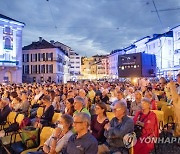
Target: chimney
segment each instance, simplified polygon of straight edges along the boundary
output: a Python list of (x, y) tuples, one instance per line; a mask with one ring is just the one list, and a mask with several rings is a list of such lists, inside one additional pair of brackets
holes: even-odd
[(54, 43), (54, 40), (50, 40), (50, 42), (53, 46)]
[(42, 37), (39, 37), (39, 42), (42, 42)]

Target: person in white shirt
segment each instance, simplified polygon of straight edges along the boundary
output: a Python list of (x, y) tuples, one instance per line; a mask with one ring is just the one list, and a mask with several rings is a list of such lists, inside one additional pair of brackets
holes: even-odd
[(73, 133), (71, 129), (72, 129), (73, 119), (70, 115), (66, 114), (63, 114), (60, 119), (60, 124), (59, 122), (57, 129), (56, 127), (55, 131), (45, 143), (44, 142), (43, 150), (45, 153), (54, 154), (62, 152), (66, 149), (67, 145), (69, 139)]

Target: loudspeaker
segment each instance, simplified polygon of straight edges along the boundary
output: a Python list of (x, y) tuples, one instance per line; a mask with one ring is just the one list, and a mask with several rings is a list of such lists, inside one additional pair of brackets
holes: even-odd
[(118, 73), (119, 77), (155, 77), (156, 75), (156, 56), (154, 54), (138, 53), (131, 53), (133, 54), (129, 54), (119, 55), (118, 58)]

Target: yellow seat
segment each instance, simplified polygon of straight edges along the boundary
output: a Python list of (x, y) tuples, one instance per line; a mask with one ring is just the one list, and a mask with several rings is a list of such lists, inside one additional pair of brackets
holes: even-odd
[(162, 105), (161, 111), (165, 112), (164, 113), (164, 121), (165, 123), (163, 124), (172, 123), (174, 122), (174, 111), (173, 106), (169, 106), (165, 105), (163, 107)]
[(52, 120), (52, 123), (54, 123), (58, 122), (62, 114), (63, 113), (54, 113)]
[(112, 112), (106, 112), (107, 118), (110, 120), (115, 117), (114, 113)]
[(18, 114), (16, 120), (16, 122), (20, 125), (24, 118), (24, 115), (22, 114)]
[(159, 128), (163, 128), (165, 122), (164, 121), (164, 112), (163, 111), (155, 110), (151, 110), (156, 114), (157, 120), (158, 118)]
[(9, 125), (15, 122), (15, 120), (17, 113), (15, 112), (10, 112), (8, 116), (7, 115), (7, 120), (5, 124), (0, 126), (2, 127), (1, 128), (3, 129), (9, 127)]
[(44, 108), (43, 107), (39, 107), (37, 110), (37, 117), (41, 117), (42, 116), (44, 112)]
[(17, 114), (17, 112), (10, 112), (7, 118), (7, 122), (11, 124), (15, 122), (15, 118)]
[(43, 127), (43, 128), (40, 135), (40, 145), (36, 148), (26, 150), (22, 152), (21, 153), (21, 154), (25, 154), (29, 152), (34, 152), (38, 150), (39, 148), (43, 146), (45, 142), (52, 134), (54, 130), (54, 128), (48, 127)]
[(157, 108), (160, 109), (163, 107), (161, 106), (167, 105), (167, 102), (163, 101), (157, 101)]
[[(14, 135), (14, 143), (16, 140), (16, 138), (19, 133), (19, 137), (20, 135), (20, 130), (18, 130), (11, 133), (10, 146), (11, 144), (13, 140), (12, 141), (13, 137)], [(22, 114), (18, 114), (15, 121), (20, 125), (18, 126), (20, 126), (24, 118), (24, 115)]]

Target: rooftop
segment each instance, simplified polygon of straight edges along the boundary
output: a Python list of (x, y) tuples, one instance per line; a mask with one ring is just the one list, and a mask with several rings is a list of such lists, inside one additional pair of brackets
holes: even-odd
[(68, 56), (67, 52), (61, 48), (57, 47), (53, 45), (47, 41), (43, 39), (40, 37), (40, 40), (36, 42), (33, 42), (29, 45), (23, 47), (22, 50), (32, 50), (41, 49), (56, 48), (60, 49), (64, 54)]
[(12, 21), (14, 21), (22, 24), (25, 25), (25, 23), (19, 21), (12, 18), (6, 16), (2, 14), (0, 14), (0, 18), (5, 19)]

